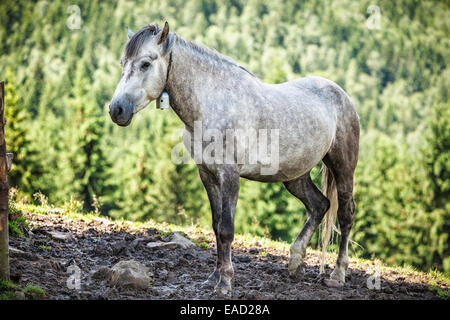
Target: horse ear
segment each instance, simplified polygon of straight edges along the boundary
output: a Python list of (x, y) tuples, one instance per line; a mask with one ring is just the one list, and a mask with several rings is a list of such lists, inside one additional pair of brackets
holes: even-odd
[(169, 25), (167, 21), (166, 21), (164, 25), (164, 27), (159, 37), (157, 44), (159, 45), (165, 41), (166, 40), (169, 33)]
[(128, 38), (129, 40), (134, 34), (132, 30), (128, 27), (127, 26)]

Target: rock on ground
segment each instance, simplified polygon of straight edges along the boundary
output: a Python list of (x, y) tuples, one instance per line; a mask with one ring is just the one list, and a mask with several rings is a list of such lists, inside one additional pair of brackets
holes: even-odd
[(168, 238), (169, 241), (175, 243), (180, 247), (184, 249), (193, 248), (195, 247), (195, 244), (191, 241), (181, 235), (180, 233), (176, 232), (171, 235)]
[(49, 231), (48, 233), (54, 240), (65, 241), (71, 240), (72, 237), (70, 233), (65, 232), (53, 231)]
[(177, 232), (176, 232), (169, 236), (165, 239), (167, 241), (161, 241), (149, 242), (146, 246), (151, 249), (170, 249), (178, 247), (183, 248), (181, 249), (195, 248), (196, 246), (193, 242), (189, 240)]
[(118, 287), (133, 287), (139, 289), (147, 289), (151, 280), (148, 274), (148, 268), (142, 264), (136, 261), (132, 260), (127, 260), (125, 261), (121, 261), (114, 265), (111, 269), (111, 283)]
[(146, 245), (148, 248), (157, 250), (158, 249), (170, 249), (175, 248), (178, 246), (177, 243), (173, 242), (167, 242), (158, 241), (154, 242), (150, 242)]

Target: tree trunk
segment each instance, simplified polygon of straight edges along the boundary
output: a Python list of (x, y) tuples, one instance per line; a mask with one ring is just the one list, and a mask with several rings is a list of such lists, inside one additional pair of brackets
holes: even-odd
[(7, 162), (6, 147), (4, 131), (5, 122), (4, 115), (4, 83), (3, 80), (0, 84), (0, 280), (9, 280), (10, 273), (9, 266), (9, 239), (8, 214), (9, 210), (8, 199), (8, 194), (9, 188), (7, 174)]

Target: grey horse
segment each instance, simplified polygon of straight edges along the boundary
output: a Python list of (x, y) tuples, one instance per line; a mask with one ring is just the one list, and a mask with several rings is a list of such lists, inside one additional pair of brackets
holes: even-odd
[[(236, 133), (232, 140), (249, 127), (258, 130), (277, 130), (278, 161), (276, 170), (263, 174), (264, 163), (258, 159), (254, 162), (196, 161), (201, 179), (209, 198), (212, 214), (212, 222), (217, 244), (217, 259), (215, 269), (205, 282), (224, 294), (231, 294), (233, 273), (231, 244), (234, 238), (234, 219), (240, 184), (240, 177), (263, 182), (283, 182), (288, 191), (303, 202), (307, 210), (308, 218), (302, 230), (291, 246), (288, 268), (290, 275), (296, 277), (304, 272), (304, 259), (308, 243), (324, 217), (323, 245), (327, 242), (337, 214), (341, 235), (338, 258), (330, 280), (343, 284), (348, 266), (348, 242), (354, 214), (353, 187), (354, 172), (357, 164), (359, 144), (359, 117), (348, 95), (334, 82), (318, 77), (306, 77), (279, 84), (267, 84), (229, 58), (203, 45), (182, 39), (179, 35), (170, 31), (167, 21), (162, 29), (156, 24), (147, 26), (135, 33), (128, 29), (128, 38), (121, 60), (123, 72), (110, 105), (110, 116), (115, 123), (121, 126), (129, 125), (134, 115), (166, 91), (169, 95), (171, 107), (185, 125), (183, 141), (191, 156), (196, 157), (193, 145), (199, 142), (202, 150), (208, 148), (208, 141), (196, 138), (195, 127), (222, 133), (223, 138), (231, 128)], [(321, 160), (324, 164), (322, 176), (324, 189), (322, 193), (311, 180), (310, 172)], [(248, 156), (252, 151), (250, 141), (244, 149)]]

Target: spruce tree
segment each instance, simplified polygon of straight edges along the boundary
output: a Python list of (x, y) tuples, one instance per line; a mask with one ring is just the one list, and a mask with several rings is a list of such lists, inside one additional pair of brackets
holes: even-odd
[(425, 197), (424, 199), (429, 215), (434, 220), (427, 220), (432, 224), (428, 226), (430, 234), (430, 241), (434, 250), (429, 258), (433, 267), (441, 268), (448, 273), (450, 272), (450, 198), (450, 101), (446, 103), (440, 103), (433, 105), (431, 115), (428, 121), (428, 131), (426, 135), (426, 144), (422, 151), (422, 157), (427, 178), (423, 184)]
[[(78, 65), (75, 77), (76, 79), (76, 85), (73, 89), (73, 96), (69, 104), (72, 111), (72, 122), (70, 142), (69, 162), (73, 170), (75, 195), (78, 199), (83, 201), (85, 210), (89, 211), (93, 210), (94, 197), (101, 198), (108, 198), (108, 194), (113, 192), (114, 187), (111, 183), (110, 174), (111, 165), (105, 153), (104, 138), (104, 125), (105, 117), (100, 107), (96, 104), (95, 99), (89, 93), (89, 83), (87, 59), (83, 57)], [(105, 204), (103, 211), (109, 208), (111, 204)]]
[(6, 73), (5, 100), (5, 117), (6, 121), (5, 134), (7, 152), (13, 153), (14, 157), (11, 170), (8, 175), (9, 185), (19, 188), (20, 192), (31, 194), (36, 191), (36, 183), (33, 182), (42, 174), (43, 170), (37, 156), (37, 150), (29, 134), (30, 116), (25, 105), (21, 104), (17, 95), (17, 87), (15, 83), (14, 73), (9, 68)]

